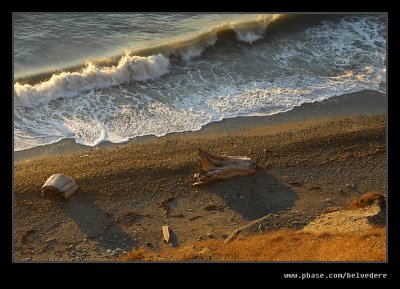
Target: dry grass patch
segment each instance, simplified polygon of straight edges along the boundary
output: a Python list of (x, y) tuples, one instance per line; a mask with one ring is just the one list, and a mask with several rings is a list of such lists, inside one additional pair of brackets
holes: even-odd
[(341, 233), (327, 232), (315, 233), (296, 231), (279, 231), (246, 237), (240, 237), (225, 245), (222, 240), (207, 240), (195, 243), (179, 248), (169, 248), (160, 252), (151, 251), (143, 248), (132, 251), (119, 260), (122, 261), (386, 261), (386, 228), (373, 228), (357, 233)]
[(375, 202), (377, 202), (380, 206), (385, 204), (385, 198), (383, 194), (378, 192), (368, 192), (359, 197), (353, 199), (346, 205), (346, 209), (353, 210), (363, 208), (370, 206)]

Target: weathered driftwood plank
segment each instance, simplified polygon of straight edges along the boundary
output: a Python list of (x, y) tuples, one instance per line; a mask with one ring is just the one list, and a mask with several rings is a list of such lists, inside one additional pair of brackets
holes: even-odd
[(169, 226), (168, 225), (164, 225), (163, 227), (162, 225), (163, 235), (164, 240), (166, 243), (170, 243), (171, 239)]
[(220, 156), (216, 154), (206, 151), (198, 149), (199, 159), (198, 157), (199, 165), (201, 168), (200, 173), (194, 175), (196, 182), (192, 185), (206, 184), (215, 181), (226, 179), (237, 176), (246, 176), (254, 174), (256, 171), (256, 165), (252, 162), (250, 158), (243, 156)]
[(42, 187), (42, 195), (60, 194), (61, 195), (65, 198), (69, 198), (78, 188), (78, 186), (76, 182), (71, 177), (60, 174), (55, 174), (51, 176), (50, 176)]

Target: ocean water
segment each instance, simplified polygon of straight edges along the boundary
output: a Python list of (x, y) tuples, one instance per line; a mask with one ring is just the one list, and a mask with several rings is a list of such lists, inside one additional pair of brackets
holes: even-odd
[(72, 138), (78, 143), (93, 147), (104, 141), (121, 143), (138, 136), (149, 135), (161, 136), (173, 132), (198, 130), (208, 123), (239, 116), (269, 115), (287, 111), (303, 103), (319, 101), (336, 95), (363, 90), (386, 91), (386, 15), (379, 14), (331, 15), (223, 14), (125, 14), (88, 13), (82, 14), (15, 13), (13, 22), (14, 70), (14, 150), (18, 151), (56, 142), (65, 138)]

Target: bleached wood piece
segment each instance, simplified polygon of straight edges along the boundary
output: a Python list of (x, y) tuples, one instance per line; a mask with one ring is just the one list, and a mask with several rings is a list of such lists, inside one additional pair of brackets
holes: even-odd
[(162, 225), (163, 237), (166, 243), (170, 243), (170, 239), (171, 241), (169, 226), (167, 225), (163, 226)]
[(60, 174), (55, 174), (51, 176), (50, 176), (42, 187), (42, 195), (55, 194), (59, 194), (63, 196), (64, 198), (68, 198), (77, 190), (79, 186), (77, 185), (76, 181), (71, 178), (71, 177)]
[(256, 171), (256, 165), (252, 162), (250, 158), (243, 156), (221, 156), (204, 150), (198, 149), (199, 158), (198, 158), (200, 169), (201, 167), (200, 173), (194, 175), (196, 182), (192, 185), (206, 184), (215, 181), (222, 180), (237, 176), (246, 176), (254, 174)]

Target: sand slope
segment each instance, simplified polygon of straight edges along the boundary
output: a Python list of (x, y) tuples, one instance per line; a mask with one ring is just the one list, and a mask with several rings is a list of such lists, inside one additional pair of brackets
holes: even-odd
[[(229, 135), (211, 134), (200, 136), (171, 136), (143, 143), (93, 149), (61, 156), (46, 156), (15, 162), (15, 260), (109, 260), (133, 249), (144, 246), (157, 250), (169, 247), (162, 240), (161, 225), (168, 224), (176, 233), (178, 247), (210, 237), (223, 240), (237, 229), (265, 216), (265, 220), (256, 230), (268, 231), (286, 228), (301, 229), (328, 207), (333, 206), (341, 207), (351, 198), (367, 191), (385, 191), (386, 180), (385, 131), (385, 115), (375, 116), (342, 117), (303, 121), (260, 127)], [(222, 154), (250, 156), (260, 167), (256, 175), (238, 178), (199, 187), (193, 187), (193, 174), (197, 172), (196, 147), (210, 149)], [(81, 187), (69, 201), (53, 200), (40, 196), (40, 188), (50, 174), (64, 173), (76, 179)], [(159, 205), (171, 196), (175, 196), (171, 202), (167, 202), (168, 214), (165, 214), (165, 206)]]

